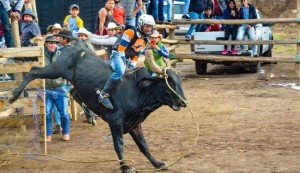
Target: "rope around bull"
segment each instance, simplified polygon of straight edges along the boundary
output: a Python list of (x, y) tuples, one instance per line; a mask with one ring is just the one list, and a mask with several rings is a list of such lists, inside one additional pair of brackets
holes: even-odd
[[(163, 77), (169, 89), (186, 104), (191, 114), (197, 130), (197, 134), (195, 137), (194, 143), (189, 148), (187, 152), (179, 157), (176, 161), (165, 167), (160, 169), (143, 169), (137, 170), (135, 171), (142, 172), (151, 172), (162, 171), (167, 169), (176, 164), (181, 160), (190, 154), (195, 148), (199, 140), (200, 133), (199, 129), (199, 125), (196, 119), (194, 114), (188, 104), (188, 101), (184, 99), (169, 85), (168, 80), (167, 69), (170, 69), (176, 72), (175, 69), (171, 68), (172, 67), (168, 67), (164, 69), (164, 72)], [(76, 163), (98, 163), (109, 162), (113, 162), (117, 161), (120, 162), (120, 160), (113, 159), (109, 160), (89, 161), (80, 161), (64, 159), (54, 156), (36, 153), (12, 153), (4, 155), (0, 155), (0, 168), (8, 165), (11, 164), (11, 161), (5, 160), (6, 157), (13, 156), (16, 158), (21, 155), (33, 155), (41, 157), (46, 157), (51, 158), (62, 161)], [(121, 169), (121, 167), (126, 165), (131, 166), (129, 165), (134, 165), (134, 160), (121, 160), (126, 162), (130, 162), (132, 163), (127, 163), (120, 166)]]

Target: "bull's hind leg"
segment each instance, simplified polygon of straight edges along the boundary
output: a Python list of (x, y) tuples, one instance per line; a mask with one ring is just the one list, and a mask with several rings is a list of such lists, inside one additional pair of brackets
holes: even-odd
[(35, 66), (31, 68), (31, 70), (27, 73), (22, 82), (13, 92), (13, 96), (9, 99), (9, 103), (12, 103), (17, 100), (22, 92), (28, 84), (30, 82), (35, 79), (40, 78), (44, 79), (46, 78), (50, 78), (54, 79), (60, 77), (56, 69), (55, 71), (50, 64), (49, 66), (41, 67), (35, 67)]
[(167, 168), (166, 164), (157, 160), (153, 157), (149, 151), (148, 146), (143, 133), (141, 126), (141, 124), (139, 124), (137, 128), (133, 129), (130, 133), (130, 134), (137, 145), (142, 153), (145, 155), (156, 169), (167, 169)]

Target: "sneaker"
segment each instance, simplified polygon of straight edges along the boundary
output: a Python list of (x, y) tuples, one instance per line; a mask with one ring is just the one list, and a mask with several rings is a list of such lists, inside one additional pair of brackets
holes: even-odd
[(237, 52), (237, 55), (241, 55), (246, 53), (249, 52), (245, 49), (241, 49), (241, 50)]
[(231, 53), (232, 55), (236, 55), (237, 53), (238, 52), (234, 49), (231, 49)]
[(227, 49), (225, 49), (220, 53), (223, 55), (227, 55), (228, 52)]
[(255, 55), (254, 53), (254, 57), (258, 57), (260, 56), (256, 53)]
[(181, 16), (183, 17), (181, 18), (185, 19), (190, 20), (190, 18), (189, 14), (185, 14)]
[(190, 41), (191, 39), (191, 35), (186, 35), (185, 38), (186, 41)]
[(63, 135), (63, 139), (62, 137), (63, 141), (69, 141), (70, 139), (70, 135), (68, 134)]

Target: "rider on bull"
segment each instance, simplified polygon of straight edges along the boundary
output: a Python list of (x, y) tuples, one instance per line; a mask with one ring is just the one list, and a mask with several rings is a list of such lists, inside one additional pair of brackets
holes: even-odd
[(151, 15), (143, 14), (138, 20), (137, 28), (130, 27), (130, 28), (125, 30), (120, 40), (116, 42), (114, 50), (113, 50), (110, 58), (111, 60), (110, 65), (114, 71), (108, 79), (105, 84), (103, 90), (97, 90), (97, 94), (99, 94), (98, 100), (102, 104), (109, 109), (113, 109), (113, 106), (109, 98), (109, 93), (113, 88), (116, 84), (119, 79), (125, 74), (126, 65), (129, 70), (134, 69), (140, 56), (149, 43), (149, 36), (154, 32), (155, 21)]

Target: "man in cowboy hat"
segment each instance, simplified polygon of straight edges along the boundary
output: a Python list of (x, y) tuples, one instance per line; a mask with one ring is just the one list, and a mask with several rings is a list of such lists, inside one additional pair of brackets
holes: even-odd
[(60, 31), (57, 35), (54, 36), (57, 36), (57, 40), (58, 40), (60, 44), (59, 46), (59, 50), (61, 51), (65, 48), (69, 46), (71, 46), (71, 41), (73, 37), (72, 34), (72, 32), (68, 30), (64, 30)]
[[(57, 118), (60, 118), (63, 137), (64, 141), (70, 140), (70, 120), (68, 112), (68, 108), (67, 91), (68, 93), (66, 80), (62, 79), (63, 78), (60, 78), (56, 79), (46, 79), (46, 122), (47, 138), (47, 142), (51, 142), (52, 138), (53, 131), (52, 130), (52, 119), (51, 115), (53, 110), (54, 105), (56, 105), (58, 111), (60, 115), (61, 116)], [(49, 65), (56, 61), (59, 58), (60, 52), (57, 48), (58, 41), (55, 36), (51, 35), (45, 38), (45, 47), (44, 45), (45, 53), (45, 66)]]
[(156, 29), (155, 31), (154, 29), (153, 34), (150, 35), (150, 45), (148, 49), (145, 54), (146, 59), (144, 62), (144, 64), (147, 70), (149, 71), (152, 76), (155, 76), (162, 73), (162, 68), (164, 68), (167, 66), (166, 61), (166, 57), (168, 60), (169, 56), (169, 52), (166, 47), (161, 41), (162, 36), (161, 35)]
[(83, 45), (84, 48), (88, 48), (92, 50), (93, 52), (94, 50), (94, 49), (91, 43), (92, 33), (85, 29), (85, 28), (81, 28), (78, 30), (77, 37), (82, 41)]

